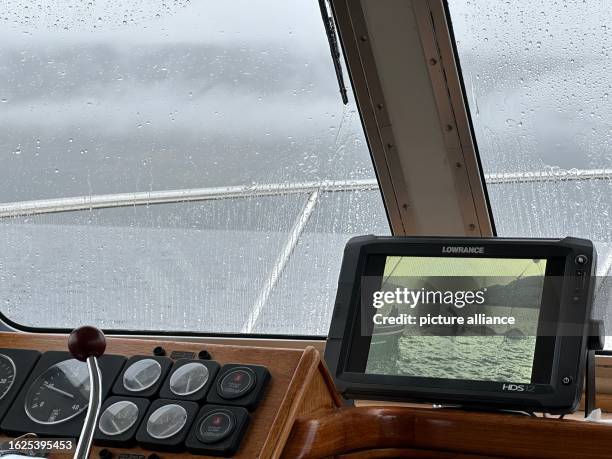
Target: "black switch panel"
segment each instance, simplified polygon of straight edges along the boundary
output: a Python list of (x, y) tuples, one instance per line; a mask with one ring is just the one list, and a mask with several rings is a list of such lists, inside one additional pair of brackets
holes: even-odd
[(173, 362), (172, 360), (166, 357), (150, 356), (133, 356), (128, 359), (123, 370), (117, 379), (113, 387), (113, 394), (130, 397), (133, 396), (152, 398), (157, 394)]
[(216, 379), (214, 389), (210, 391), (207, 398), (207, 402), (211, 404), (239, 406), (246, 407), (249, 411), (253, 411), (257, 406), (263, 397), (267, 384), (270, 379), (270, 373), (266, 367), (257, 365), (233, 364), (226, 364), (221, 369)]
[(2, 420), (12, 403), (34, 366), (40, 356), (38, 351), (18, 349), (0, 349), (0, 420)]
[(191, 401), (199, 402), (205, 400), (211, 386), (212, 386), (220, 367), (218, 363), (214, 361), (195, 359), (179, 359), (174, 364), (160, 391), (160, 398)]
[[(33, 433), (55, 437), (79, 437), (87, 410), (89, 394), (83, 387), (88, 378), (87, 363), (75, 361), (68, 352), (49, 351), (42, 354), (8, 411), (0, 427), (3, 432), (10, 435), (20, 435), (26, 433)], [(98, 359), (102, 377), (102, 400), (107, 396), (114, 381), (121, 370), (125, 361), (125, 357), (107, 354)]]
[(245, 408), (239, 407), (212, 405), (205, 405), (200, 411), (190, 431), (185, 444), (188, 451), (195, 454), (218, 456), (232, 456), (237, 452), (250, 420), (249, 413)]
[(136, 434), (136, 440), (142, 447), (153, 450), (162, 450), (178, 452), (184, 450), (184, 441), (195, 418), (199, 409), (198, 403), (187, 401), (161, 399), (157, 399), (151, 403), (147, 413)]
[(150, 403), (148, 399), (144, 398), (116, 396), (112, 396), (107, 399), (102, 406), (96, 429), (94, 436), (94, 441), (97, 445), (120, 447), (129, 447), (134, 445), (136, 432), (147, 412)]

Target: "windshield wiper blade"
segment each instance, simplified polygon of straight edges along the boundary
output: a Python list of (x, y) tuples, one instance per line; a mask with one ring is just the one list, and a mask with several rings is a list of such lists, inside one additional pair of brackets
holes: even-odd
[(336, 75), (343, 104), (348, 105), (348, 98), (347, 89), (345, 84), (341, 62), (341, 55), (335, 26), (333, 17), (329, 15), (326, 4), (326, 0), (319, 0), (319, 4), (324, 25), (328, 41)]

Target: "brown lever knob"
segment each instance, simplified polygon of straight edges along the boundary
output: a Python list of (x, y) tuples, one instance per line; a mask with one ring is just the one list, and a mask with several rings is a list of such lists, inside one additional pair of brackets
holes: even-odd
[(73, 357), (81, 361), (86, 361), (88, 357), (99, 357), (103, 355), (106, 348), (106, 341), (104, 333), (96, 327), (90, 326), (83, 326), (73, 330), (69, 336), (68, 341), (68, 348)]

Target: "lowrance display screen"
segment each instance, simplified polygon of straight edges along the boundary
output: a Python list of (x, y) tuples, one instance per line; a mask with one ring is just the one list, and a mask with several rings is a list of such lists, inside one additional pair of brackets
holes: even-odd
[(332, 321), (326, 345), (325, 357), (341, 393), (350, 398), (417, 401), (563, 413), (575, 410), (580, 398), (588, 322), (590, 316), (595, 255), (590, 241), (573, 238), (558, 240), (362, 236), (350, 239), (345, 249)]
[(422, 257), (407, 257), (387, 256), (380, 287), (372, 292), (372, 332), (365, 373), (414, 376), (434, 378), (531, 383), (540, 311), (547, 263), (547, 259), (525, 259)]

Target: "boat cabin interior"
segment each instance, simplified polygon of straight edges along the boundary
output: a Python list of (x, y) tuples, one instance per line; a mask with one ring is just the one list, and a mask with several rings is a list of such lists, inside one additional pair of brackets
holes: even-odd
[(0, 7), (0, 457), (151, 459), (223, 457), (274, 459), (467, 458), (612, 458), (612, 202), (612, 9), (606, 0), (544, 2), (477, 0), (6, 0)]

